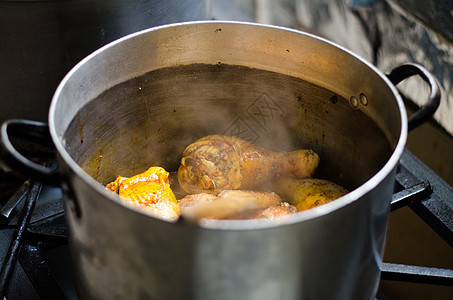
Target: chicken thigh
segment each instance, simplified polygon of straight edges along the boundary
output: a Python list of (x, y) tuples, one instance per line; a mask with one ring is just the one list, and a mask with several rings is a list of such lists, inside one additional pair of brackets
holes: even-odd
[(170, 221), (174, 221), (179, 218), (180, 212), (176, 199), (170, 187), (168, 176), (170, 174), (160, 167), (150, 167), (147, 171), (129, 178), (120, 176), (114, 181), (106, 185), (106, 189), (118, 192), (124, 202), (135, 205), (145, 212), (158, 218)]

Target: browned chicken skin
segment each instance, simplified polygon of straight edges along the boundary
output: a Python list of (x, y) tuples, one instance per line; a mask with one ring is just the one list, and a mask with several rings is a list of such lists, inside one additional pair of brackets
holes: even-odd
[(302, 211), (328, 203), (348, 193), (348, 191), (342, 187), (328, 180), (309, 178), (299, 180), (292, 178), (283, 176), (279, 176), (274, 183), (274, 191), (297, 208), (298, 211)]
[(146, 171), (129, 178), (118, 176), (116, 180), (106, 185), (106, 189), (116, 192), (120, 195), (123, 202), (134, 205), (147, 213), (163, 220), (174, 221), (178, 219), (180, 212), (176, 199), (170, 187), (168, 178), (169, 174), (163, 168), (157, 167), (151, 167)]
[(221, 190), (240, 189), (248, 189), (256, 186), (266, 181), (273, 175), (282, 174), (297, 178), (303, 178), (311, 176), (319, 163), (319, 156), (311, 150), (302, 150), (290, 152), (273, 152), (235, 137), (216, 135), (211, 135), (202, 138), (191, 144), (185, 149), (178, 172), (178, 178), (181, 186), (188, 194), (203, 193), (218, 194)]

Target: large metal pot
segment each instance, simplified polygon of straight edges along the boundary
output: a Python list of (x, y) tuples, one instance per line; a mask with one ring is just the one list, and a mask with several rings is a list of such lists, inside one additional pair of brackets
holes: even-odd
[[(78, 294), (83, 299), (153, 298), (158, 299), (193, 298), (202, 299), (374, 299), (378, 283), (396, 167), (405, 145), (408, 128), (405, 108), (394, 84), (416, 73), (431, 85), (431, 103), (439, 102), (439, 91), (435, 81), (424, 68), (414, 65), (405, 65), (396, 69), (387, 77), (370, 64), (348, 51), (327, 41), (305, 33), (276, 27), (232, 22), (195, 22), (159, 27), (133, 34), (105, 46), (82, 61), (63, 79), (54, 96), (49, 115), (50, 135), (58, 153), (59, 168), (44, 168), (28, 161), (13, 149), (7, 134), (20, 129), (33, 128), (37, 136), (45, 127), (35, 123), (8, 122), (2, 126), (2, 151), (5, 161), (29, 176), (39, 176), (42, 180), (62, 184), (70, 233), (69, 239)], [(182, 219), (175, 223), (166, 222), (146, 215), (134, 208), (124, 206), (118, 198), (105, 192), (104, 184), (118, 175), (131, 176), (155, 164), (172, 171), (176, 170), (184, 147), (198, 138), (211, 133), (236, 135), (274, 150), (289, 150), (297, 148), (312, 148), (322, 157), (316, 176), (333, 180), (353, 191), (333, 202), (274, 222), (262, 220), (214, 221), (192, 224)], [(419, 112), (424, 119), (433, 112), (432, 107)]]

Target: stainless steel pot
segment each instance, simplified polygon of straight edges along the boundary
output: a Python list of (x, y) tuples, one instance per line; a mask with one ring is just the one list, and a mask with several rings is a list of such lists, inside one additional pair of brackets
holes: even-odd
[[(14, 121), (3, 124), (1, 153), (5, 163), (29, 176), (60, 184), (63, 189), (70, 235), (69, 240), (78, 293), (81, 299), (155, 298), (160, 299), (190, 298), (201, 299), (373, 299), (377, 290), (396, 167), (405, 145), (408, 128), (405, 108), (394, 84), (414, 74), (420, 75), (431, 86), (430, 105), (418, 112), (410, 125), (415, 126), (430, 116), (437, 107), (440, 95), (435, 79), (421, 66), (404, 64), (386, 76), (373, 66), (347, 50), (314, 36), (289, 29), (253, 24), (229, 22), (194, 22), (158, 27), (133, 34), (105, 46), (80, 62), (61, 82), (52, 101), (49, 118), (51, 140), (58, 152), (59, 168), (46, 168), (26, 160), (12, 145), (8, 135), (33, 129), (31, 136), (45, 135), (46, 125)], [(184, 147), (198, 138), (211, 133), (236, 135), (274, 150), (313, 148), (322, 159), (316, 176), (334, 180), (353, 191), (333, 202), (280, 220), (209, 221), (193, 225), (182, 218), (176, 223), (161, 221), (122, 204), (118, 198), (105, 192), (103, 184), (119, 175), (130, 176), (156, 164), (170, 171), (176, 170)]]

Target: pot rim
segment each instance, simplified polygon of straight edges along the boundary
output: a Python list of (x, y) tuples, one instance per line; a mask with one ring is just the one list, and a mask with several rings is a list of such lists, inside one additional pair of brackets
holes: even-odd
[(396, 88), (387, 77), (376, 67), (361, 57), (347, 49), (327, 39), (302, 31), (279, 26), (248, 22), (207, 20), (209, 21), (192, 21), (168, 24), (150, 28), (130, 34), (111, 42), (97, 50), (83, 59), (69, 71), (59, 84), (52, 99), (49, 111), (49, 129), (54, 144), (60, 156), (73, 172), (98, 193), (103, 195), (116, 204), (158, 221), (167, 222), (151, 216), (131, 205), (124, 205), (119, 196), (115, 194), (106, 192), (105, 187), (85, 172), (73, 159), (66, 150), (56, 130), (54, 117), (58, 100), (62, 91), (66, 84), (82, 65), (86, 64), (94, 57), (106, 49), (114, 46), (126, 40), (155, 31), (178, 26), (183, 26), (207, 24), (236, 24), (242, 26), (254, 26), (287, 31), (306, 36), (315, 39), (350, 55), (368, 67), (383, 80), (392, 92), (398, 106), (401, 125), (400, 133), (395, 147), (389, 159), (381, 169), (367, 181), (347, 194), (329, 203), (276, 220), (261, 219), (257, 220), (206, 220), (198, 223), (198, 226), (205, 228), (227, 230), (248, 230), (270, 228), (306, 221), (329, 214), (358, 200), (375, 188), (394, 170), (402, 155), (406, 143), (408, 132), (408, 123), (406, 110), (403, 101)]

